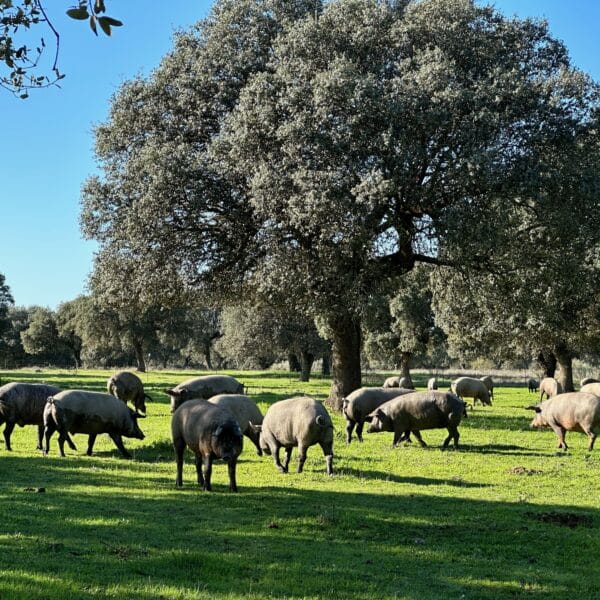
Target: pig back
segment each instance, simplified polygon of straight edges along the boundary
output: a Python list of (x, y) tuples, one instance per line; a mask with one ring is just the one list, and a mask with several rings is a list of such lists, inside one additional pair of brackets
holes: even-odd
[(385, 402), (402, 395), (413, 393), (413, 390), (398, 388), (363, 387), (352, 392), (346, 399), (344, 411), (347, 417), (358, 422), (364, 421), (365, 417)]
[(464, 403), (456, 396), (448, 392), (429, 390), (425, 391), (415, 392), (391, 400), (380, 407), (394, 422), (400, 423), (413, 429), (429, 429), (446, 427), (450, 424), (455, 426), (460, 423), (464, 409)]
[(42, 425), (44, 408), (48, 397), (59, 393), (60, 389), (52, 385), (11, 382), (0, 387), (0, 412), (5, 420), (10, 419), (20, 425), (28, 425), (33, 424)]

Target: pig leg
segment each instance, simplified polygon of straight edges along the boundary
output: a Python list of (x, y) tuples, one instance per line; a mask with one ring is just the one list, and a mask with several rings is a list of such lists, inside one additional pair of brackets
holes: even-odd
[[(174, 446), (176, 457), (176, 487), (182, 487), (182, 475), (184, 459), (185, 441), (178, 439), (174, 441)], [(201, 470), (199, 474), (201, 477)], [(200, 476), (199, 478), (199, 484), (200, 482)]]
[(346, 440), (347, 444), (350, 444), (352, 439), (352, 435), (356, 422), (347, 419), (346, 432)]
[(229, 487), (230, 491), (234, 492), (238, 491), (236, 480), (236, 470), (237, 458), (232, 458), (228, 463), (228, 468), (229, 480), (230, 484)]
[(278, 443), (273, 450), (273, 447), (271, 447), (271, 452), (273, 456), (275, 464), (277, 468), (280, 472), (285, 473), (287, 472), (287, 465), (285, 468), (281, 463), (279, 454), (280, 452), (280, 446)]
[(89, 434), (88, 441), (88, 446), (86, 454), (91, 457), (93, 452), (93, 448), (97, 435), (98, 434)]
[(558, 449), (563, 449), (566, 451), (568, 448), (565, 439), (566, 430), (560, 425), (556, 423), (550, 423), (550, 426), (558, 437)]
[(407, 432), (406, 432), (402, 430), (396, 430), (398, 431), (394, 431), (393, 445), (391, 446), (396, 447), (400, 444), (400, 443), (404, 437)]
[(64, 444), (66, 440), (66, 437), (63, 431), (59, 430), (59, 435), (58, 442), (60, 455), (61, 457), (65, 457), (64, 448)]
[(38, 450), (42, 450), (44, 427), (43, 425), (39, 425), (38, 428), (38, 442), (36, 448)]
[(327, 475), (333, 475), (333, 468), (332, 464), (333, 458), (333, 453), (332, 444), (328, 442), (320, 442), (320, 445), (323, 451), (326, 461), (326, 471)]
[(590, 431), (584, 432), (588, 435), (589, 439), (588, 451), (592, 451), (597, 436), (596, 435), (593, 431), (589, 430)]
[(356, 434), (358, 439), (362, 444), (363, 440), (363, 436), (362, 435), (364, 426), (364, 422), (357, 422), (356, 429)]
[(211, 485), (212, 463), (212, 458), (209, 454), (204, 457), (204, 485), (203, 489), (206, 491), (211, 491), (212, 489)]
[(453, 426), (449, 426), (448, 429), (449, 434), (447, 438), (445, 440), (443, 444), (443, 448), (444, 448), (448, 447), (450, 440), (453, 439), (455, 448), (458, 448), (458, 441), (460, 436), (457, 427)]
[(121, 435), (117, 434), (113, 434), (109, 433), (109, 436), (113, 441), (123, 457), (126, 458), (131, 458), (131, 454), (127, 451), (123, 444)]
[(6, 424), (3, 434), (5, 439), (6, 447), (7, 451), (12, 451), (11, 443), (10, 438), (16, 424), (15, 422), (11, 421), (7, 421)]
[[(203, 460), (202, 455), (199, 453), (195, 455), (195, 463), (197, 475), (197, 481), (199, 486), (204, 489), (204, 477), (202, 472), (202, 468)], [(183, 450), (182, 455), (183, 457)]]
[(290, 446), (285, 448), (285, 457), (283, 465), (284, 472), (288, 472), (289, 467), (289, 463), (292, 455), (293, 447)]
[(50, 419), (46, 425), (44, 429), (45, 439), (45, 446), (43, 451), (44, 455), (48, 455), (50, 442), (51, 437), (56, 430), (56, 427), (53, 421)]
[[(421, 435), (419, 430), (413, 430), (412, 432), (416, 438), (419, 443), (421, 447), (427, 447), (427, 445), (424, 441)], [(409, 434), (410, 436), (410, 431)]]
[(298, 452), (299, 456), (298, 461), (298, 465), (297, 472), (300, 473), (303, 471), (303, 467), (307, 457), (307, 448), (300, 444), (298, 446)]

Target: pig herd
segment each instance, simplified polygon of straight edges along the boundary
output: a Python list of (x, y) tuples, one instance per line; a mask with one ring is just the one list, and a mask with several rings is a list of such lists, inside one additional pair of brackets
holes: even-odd
[[(325, 457), (327, 474), (333, 475), (333, 423), (322, 402), (304, 396), (278, 401), (271, 405), (263, 417), (255, 402), (245, 395), (243, 385), (234, 378), (226, 375), (209, 375), (189, 379), (165, 391), (170, 397), (172, 417), (171, 432), (176, 461), (176, 486), (182, 487), (184, 457), (186, 446), (194, 454), (198, 484), (205, 490), (210, 491), (213, 460), (219, 459), (227, 463), (230, 491), (237, 491), (236, 464), (242, 449), (243, 435), (251, 440), (258, 454), (271, 455), (279, 472), (287, 473), (293, 448), (298, 447), (298, 472), (302, 472), (308, 447), (319, 444)], [(64, 444), (76, 450), (70, 434), (80, 433), (88, 435), (87, 455), (91, 455), (98, 434), (107, 433), (123, 457), (131, 457), (123, 443), (123, 437), (145, 439), (137, 421), (145, 417), (147, 395), (139, 378), (133, 373), (122, 371), (111, 376), (107, 383), (107, 393), (79, 390), (62, 391), (51, 385), (12, 382), (0, 387), (0, 424), (5, 423), (4, 436), (7, 451), (11, 449), (11, 435), (15, 426), (34, 425), (38, 427), (37, 448), (48, 454), (52, 435), (57, 432), (60, 455), (64, 456)], [(490, 377), (477, 379), (464, 377), (456, 380), (447, 392), (437, 390), (437, 382), (430, 379), (427, 392), (398, 387), (360, 388), (343, 400), (343, 411), (346, 421), (346, 443), (351, 443), (354, 432), (361, 443), (364, 424), (368, 423), (368, 432), (393, 432), (393, 446), (414, 436), (422, 446), (426, 445), (420, 432), (429, 429), (447, 429), (448, 435), (442, 444), (445, 449), (451, 441), (458, 447), (460, 421), (467, 415), (465, 397), (490, 405), (494, 386)], [(556, 393), (545, 401), (528, 407), (536, 412), (531, 427), (550, 427), (556, 432), (560, 448), (566, 449), (565, 432), (571, 430), (588, 434), (590, 451), (600, 430), (600, 397), (592, 389), (568, 394)], [(280, 452), (283, 447), (285, 456), (281, 462)], [(549, 381), (542, 388), (552, 388)]]

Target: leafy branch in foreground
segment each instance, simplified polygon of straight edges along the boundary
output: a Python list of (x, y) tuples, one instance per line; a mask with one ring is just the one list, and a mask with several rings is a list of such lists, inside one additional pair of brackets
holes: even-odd
[[(38, 89), (56, 85), (65, 76), (58, 70), (58, 62), (60, 46), (60, 35), (49, 16), (41, 0), (23, 0), (15, 4), (12, 0), (0, 0), (0, 86), (22, 99), (28, 98), (30, 89)], [(112, 32), (112, 27), (122, 26), (122, 22), (105, 15), (106, 9), (104, 0), (81, 0), (78, 5), (67, 10), (67, 15), (76, 20), (88, 20), (93, 32), (97, 35), (98, 25), (108, 37)], [(40, 63), (46, 47), (46, 42), (43, 36), (35, 43), (26, 38), (33, 27), (42, 25), (51, 32), (54, 46), (54, 58), (48, 73)]]

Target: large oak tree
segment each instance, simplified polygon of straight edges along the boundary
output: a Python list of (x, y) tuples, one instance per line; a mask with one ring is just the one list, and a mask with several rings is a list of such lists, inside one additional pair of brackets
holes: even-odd
[(83, 231), (103, 246), (154, 266), (163, 264), (175, 269), (193, 285), (209, 286), (221, 293), (262, 295), (273, 303), (301, 307), (316, 317), (333, 342), (333, 405), (360, 384), (361, 319), (363, 307), (388, 279), (411, 271), (419, 262), (501, 270), (511, 266), (513, 254), (525, 251), (531, 233), (518, 227), (524, 213), (533, 216), (552, 214), (561, 206), (548, 160), (568, 153), (590, 121), (596, 90), (584, 75), (571, 67), (564, 45), (550, 36), (543, 22), (505, 18), (491, 7), (482, 7), (469, 0), (432, 0), (410, 1), (340, 0), (331, 1), (221, 0), (197, 28), (177, 36), (174, 49), (150, 77), (125, 83), (113, 99), (109, 119), (96, 130), (96, 151), (104, 176), (89, 179), (83, 192)]

